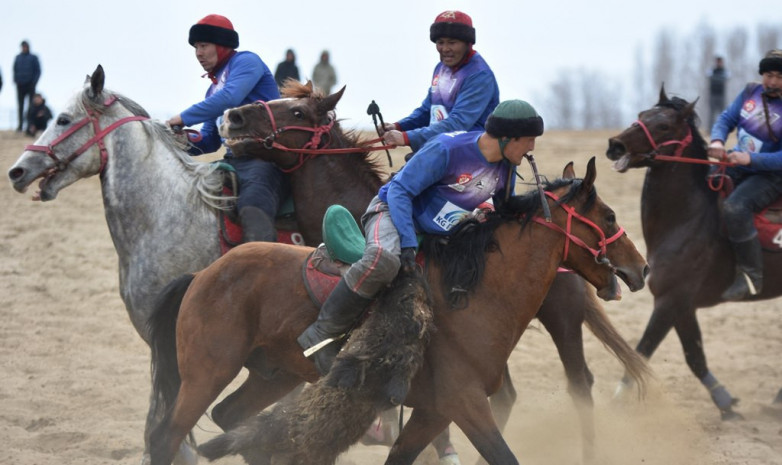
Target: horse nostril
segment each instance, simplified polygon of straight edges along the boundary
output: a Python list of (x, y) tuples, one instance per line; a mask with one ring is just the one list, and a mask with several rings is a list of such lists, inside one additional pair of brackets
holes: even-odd
[(611, 156), (620, 156), (626, 153), (626, 149), (624, 145), (620, 140), (611, 138), (609, 141), (609, 146), (606, 152), (606, 155)]
[(644, 266), (643, 272), (643, 276), (645, 280), (648, 276), (650, 272), (650, 268), (648, 264)]
[(242, 117), (240, 113), (235, 111), (232, 111), (228, 113), (228, 119), (231, 127), (235, 129), (235, 128), (239, 128), (243, 126), (244, 122)]
[(19, 179), (21, 179), (24, 175), (24, 169), (20, 168), (14, 168), (9, 171), (8, 175), (11, 181), (14, 182)]

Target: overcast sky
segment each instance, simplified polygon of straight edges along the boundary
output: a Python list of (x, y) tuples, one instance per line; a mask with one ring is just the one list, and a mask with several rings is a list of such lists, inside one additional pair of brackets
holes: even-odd
[(498, 0), (395, 0), (387, 3), (368, 0), (331, 1), (323, 0), (264, 1), (146, 0), (40, 0), (5, 2), (0, 10), (0, 70), (4, 83), (0, 96), (0, 130), (16, 124), (12, 63), (22, 39), (28, 39), (44, 70), (38, 88), (56, 114), (82, 85), (85, 77), (101, 63), (106, 73), (106, 87), (136, 100), (156, 118), (164, 120), (202, 98), (208, 84), (187, 40), (189, 27), (208, 13), (225, 14), (233, 23), (240, 37), (240, 50), (251, 50), (259, 54), (273, 72), (289, 47), (295, 50), (302, 79), (309, 77), (322, 49), (329, 49), (340, 85), (347, 85), (346, 93), (336, 110), (346, 127), (372, 125), (365, 108), (375, 98), (387, 122), (407, 115), (424, 97), (438, 56), (428, 37), (429, 26), (440, 11), (457, 8), (471, 15), (476, 29), (476, 48), (486, 59), (498, 78), (502, 99), (521, 98), (531, 102), (545, 118), (544, 95), (549, 83), (564, 69), (588, 68), (630, 81), (637, 48), (651, 50), (655, 37), (664, 28), (690, 35), (704, 21), (719, 30), (742, 26), (752, 29), (761, 23), (782, 25), (782, 11), (776, 0), (739, 2), (724, 0), (658, 0), (643, 2), (628, 0), (558, 1)]

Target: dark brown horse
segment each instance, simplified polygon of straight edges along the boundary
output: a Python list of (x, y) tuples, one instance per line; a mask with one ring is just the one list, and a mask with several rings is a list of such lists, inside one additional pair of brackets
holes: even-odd
[[(706, 143), (698, 131), (695, 105), (677, 97), (669, 99), (662, 88), (658, 103), (652, 108), (641, 112), (636, 123), (609, 141), (608, 158), (615, 161), (614, 166), (620, 173), (632, 168), (647, 168), (641, 201), (642, 226), (651, 272), (649, 287), (654, 297), (654, 309), (637, 349), (644, 357), (650, 358), (671, 328), (675, 329), (683, 348), (686, 361), (694, 375), (705, 385), (724, 420), (741, 416), (732, 409), (736, 401), (711, 373), (707, 365), (696, 309), (721, 304), (720, 294), (731, 284), (734, 277), (735, 261), (728, 241), (721, 228), (718, 194), (706, 184), (710, 169), (707, 163)], [(762, 293), (753, 300), (774, 298), (782, 294), (782, 253), (764, 252), (765, 282)], [(782, 390), (776, 400), (782, 402)]]
[[(327, 98), (308, 86), (290, 81), (283, 91), (284, 99), (263, 104), (245, 105), (227, 112), (221, 131), (236, 155), (258, 157), (274, 163), (290, 173), (300, 228), (307, 244), (314, 245), (320, 242), (320, 222), (329, 205), (338, 204), (346, 206), (357, 220), (381, 185), (379, 169), (367, 152), (356, 147), (364, 144), (354, 135), (343, 133), (334, 117), (333, 110), (345, 89)], [(584, 322), (601, 342), (616, 355), (633, 379), (639, 379), (645, 373), (642, 361), (611, 324), (596, 298), (593, 288), (574, 273), (559, 273), (536, 316), (548, 331), (558, 350), (568, 381), (568, 390), (577, 408), (582, 429), (584, 457), (593, 456), (594, 436), (593, 405), (591, 390), (593, 378), (587, 366), (584, 353), (582, 327)], [(491, 404), (499, 425), (504, 428), (517, 395), (510, 380), (507, 376), (500, 390), (492, 397)], [(303, 153), (296, 150), (311, 143), (315, 134), (319, 139), (318, 147), (327, 145), (327, 151)], [(441, 457), (450, 444), (447, 431), (434, 443)], [(218, 407), (213, 414), (220, 421), (222, 408)]]
[[(614, 273), (623, 277), (632, 290), (641, 288), (648, 268), (626, 235), (621, 235), (613, 212), (596, 196), (594, 160), (590, 161), (584, 180), (563, 179), (548, 188), (560, 201), (549, 200), (553, 223), (531, 221), (540, 208), (540, 197), (532, 194), (508, 203), (517, 209), (494, 215), (491, 222), (474, 224), (456, 244), (471, 244), (483, 274), (471, 289), (467, 309), (455, 311), (449, 307), (446, 288), (441, 283), (443, 270), (450, 266), (446, 257), (465, 257), (466, 251), (442, 253), (443, 262), (433, 262), (426, 272), (432, 291), (435, 328), (426, 347), (422, 369), (416, 374), (404, 403), (415, 409), (391, 451), (388, 463), (409, 463), (453, 420), (489, 463), (517, 463), (496, 426), (487, 398), (501, 386), (507, 359), (530, 320), (535, 316), (561, 264), (575, 270), (595, 286), (603, 299), (617, 298), (619, 290)], [(202, 271), (171, 286), (167, 300), (153, 320), (156, 391), (162, 396), (158, 405), (169, 405), (164, 421), (152, 432), (152, 465), (169, 464), (179, 444), (211, 403), (245, 365), (250, 371), (248, 382), (221, 405), (232, 414), (234, 425), (245, 417), (247, 409), (258, 412), (304, 381), (317, 382), (315, 366), (302, 355), (295, 338), (316, 316), (316, 308), (310, 300), (301, 277), (302, 264), (312, 249), (278, 244), (254, 243), (238, 247)], [(323, 454), (302, 463), (329, 463), (359, 437), (335, 438), (333, 451), (295, 451), (304, 454)], [(602, 258), (607, 236), (615, 238), (607, 247), (607, 260), (596, 260), (595, 252)], [(550, 227), (551, 223), (566, 230), (571, 222), (570, 237)], [(565, 243), (570, 240), (570, 252), (565, 256)], [(575, 247), (582, 240), (589, 248)], [(176, 348), (171, 340), (176, 327)], [(170, 377), (179, 371), (182, 380)]]

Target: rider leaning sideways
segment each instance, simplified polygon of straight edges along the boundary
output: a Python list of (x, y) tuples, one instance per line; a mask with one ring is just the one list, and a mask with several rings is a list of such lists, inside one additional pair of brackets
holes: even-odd
[[(486, 131), (455, 132), (438, 135), (425, 144), (416, 155), (383, 187), (372, 201), (362, 218), (366, 241), (363, 257), (350, 268), (324, 303), (317, 320), (299, 336), (298, 341), (303, 348), (307, 349), (327, 339), (341, 336), (369, 304), (374, 296), (394, 279), (401, 267), (414, 269), (418, 233), (447, 235), (480, 204), (492, 198), (503, 199), (506, 191), (513, 193), (514, 183), (507, 184), (526, 153), (534, 149), (535, 138), (543, 133), (543, 121), (530, 104), (520, 100), (511, 100), (500, 103), (486, 121)], [(331, 343), (314, 353), (314, 362), (321, 375), (328, 371), (339, 349), (338, 344)]]
[[(166, 122), (171, 126), (190, 126), (203, 123), (200, 133), (201, 139), (190, 137), (191, 146), (190, 153), (196, 155), (215, 152), (223, 145), (218, 131), (219, 123), (225, 110), (260, 100), (267, 101), (280, 97), (277, 85), (270, 70), (257, 54), (247, 51), (237, 52), (239, 37), (230, 20), (223, 16), (213, 14), (205, 17), (190, 28), (188, 41), (195, 49), (196, 57), (211, 82), (204, 100), (191, 106)], [(281, 202), (289, 189), (287, 178), (274, 164), (253, 158), (236, 157), (228, 150), (223, 160), (236, 170), (239, 186), (238, 210), (243, 232), (242, 242), (257, 241), (275, 241), (277, 236), (273, 222)]]
[(475, 43), (475, 33), (470, 16), (460, 11), (445, 11), (437, 16), (430, 28), (430, 40), (435, 43), (441, 60), (435, 67), (430, 87), (420, 107), (416, 108), (409, 116), (395, 123), (385, 123), (384, 143), (400, 146), (410, 146), (415, 152), (427, 141), (438, 134), (460, 130), (467, 131), (483, 130), (487, 118), (499, 102), (499, 89), (493, 72), (481, 55), (472, 48)]
[[(754, 225), (754, 214), (762, 210), (782, 194), (782, 50), (772, 50), (759, 62), (759, 72), (762, 77), (762, 83), (750, 83), (745, 88), (719, 117), (712, 128), (708, 156), (719, 159), (726, 157), (728, 161), (738, 165), (728, 169), (728, 173), (734, 180), (736, 187), (724, 202), (724, 218), (728, 234), (736, 259), (736, 277), (734, 282), (722, 295), (723, 299), (737, 301), (757, 294), (762, 291), (763, 273), (763, 258), (757, 230)], [(732, 152), (726, 153), (724, 144), (729, 133), (736, 128), (738, 143)]]

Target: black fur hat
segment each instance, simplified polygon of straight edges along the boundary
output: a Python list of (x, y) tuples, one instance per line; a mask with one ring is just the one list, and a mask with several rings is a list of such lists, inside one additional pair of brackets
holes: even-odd
[(782, 72), (782, 50), (770, 50), (765, 56), (759, 63), (759, 74), (763, 74), (766, 72), (773, 71)]
[(238, 34), (233, 28), (232, 22), (225, 17), (220, 15), (213, 14), (205, 17), (190, 28), (188, 40), (191, 46), (198, 42), (206, 42), (227, 47), (235, 50), (239, 44), (239, 39)]
[(475, 44), (475, 31), (470, 16), (460, 11), (452, 10), (448, 10), (438, 15), (430, 28), (430, 40), (435, 43), (439, 38), (446, 37), (461, 40), (471, 44)]

